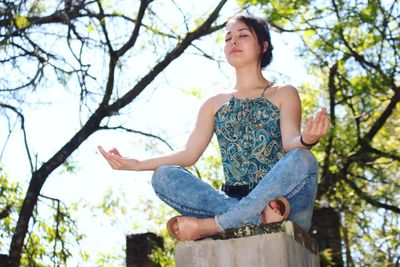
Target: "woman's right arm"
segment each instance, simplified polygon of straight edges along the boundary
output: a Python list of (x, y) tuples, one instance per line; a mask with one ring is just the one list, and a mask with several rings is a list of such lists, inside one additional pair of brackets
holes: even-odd
[(186, 144), (182, 149), (156, 157), (144, 160), (139, 160), (132, 158), (127, 158), (122, 156), (117, 149), (114, 148), (107, 152), (100, 146), (98, 148), (100, 152), (108, 162), (113, 169), (122, 170), (132, 170), (136, 171), (153, 170), (162, 165), (177, 165), (183, 167), (193, 165), (201, 156), (208, 145), (212, 137), (214, 129), (214, 109), (213, 98), (210, 98), (202, 105), (198, 113), (196, 124)]

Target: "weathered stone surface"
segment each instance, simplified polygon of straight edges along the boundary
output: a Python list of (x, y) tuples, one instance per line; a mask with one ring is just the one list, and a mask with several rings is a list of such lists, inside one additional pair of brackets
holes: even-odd
[(269, 266), (309, 266), (313, 267), (319, 265), (318, 247), (314, 240), (307, 235), (299, 226), (292, 222), (286, 221), (286, 222), (264, 225), (260, 227), (251, 225), (236, 229), (227, 230), (224, 234), (198, 241), (180, 242), (175, 246), (175, 257), (176, 267), (183, 267), (187, 266), (200, 267), (214, 267)]

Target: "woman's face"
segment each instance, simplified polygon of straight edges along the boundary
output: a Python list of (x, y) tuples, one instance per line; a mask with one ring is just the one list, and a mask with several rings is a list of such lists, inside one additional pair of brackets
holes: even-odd
[(226, 29), (224, 53), (229, 63), (234, 67), (238, 67), (245, 66), (251, 64), (259, 64), (260, 52), (260, 48), (257, 39), (256, 35), (252, 32), (246, 24), (239, 20), (233, 20), (228, 23)]

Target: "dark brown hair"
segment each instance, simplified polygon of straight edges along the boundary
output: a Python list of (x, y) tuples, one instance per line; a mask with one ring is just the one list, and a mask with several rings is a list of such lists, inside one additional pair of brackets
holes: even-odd
[(254, 17), (242, 15), (238, 15), (230, 19), (230, 21), (241, 21), (256, 35), (257, 39), (260, 48), (260, 52), (264, 50), (264, 42), (267, 42), (268, 44), (266, 51), (261, 53), (259, 58), (261, 70), (267, 66), (271, 63), (273, 57), (272, 53), (273, 47), (271, 42), (271, 38), (268, 23), (264, 20)]

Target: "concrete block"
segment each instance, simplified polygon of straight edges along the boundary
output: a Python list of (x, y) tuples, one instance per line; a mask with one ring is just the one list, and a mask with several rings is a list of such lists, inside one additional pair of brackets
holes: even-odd
[(175, 248), (175, 259), (176, 267), (250, 267), (268, 266), (275, 267), (288, 267), (305, 266), (316, 267), (320, 266), (317, 245), (314, 240), (301, 230), (302, 229), (292, 222), (288, 221), (282, 223), (260, 226), (247, 226), (240, 228), (227, 230), (224, 235), (216, 236), (198, 241), (178, 242)]

